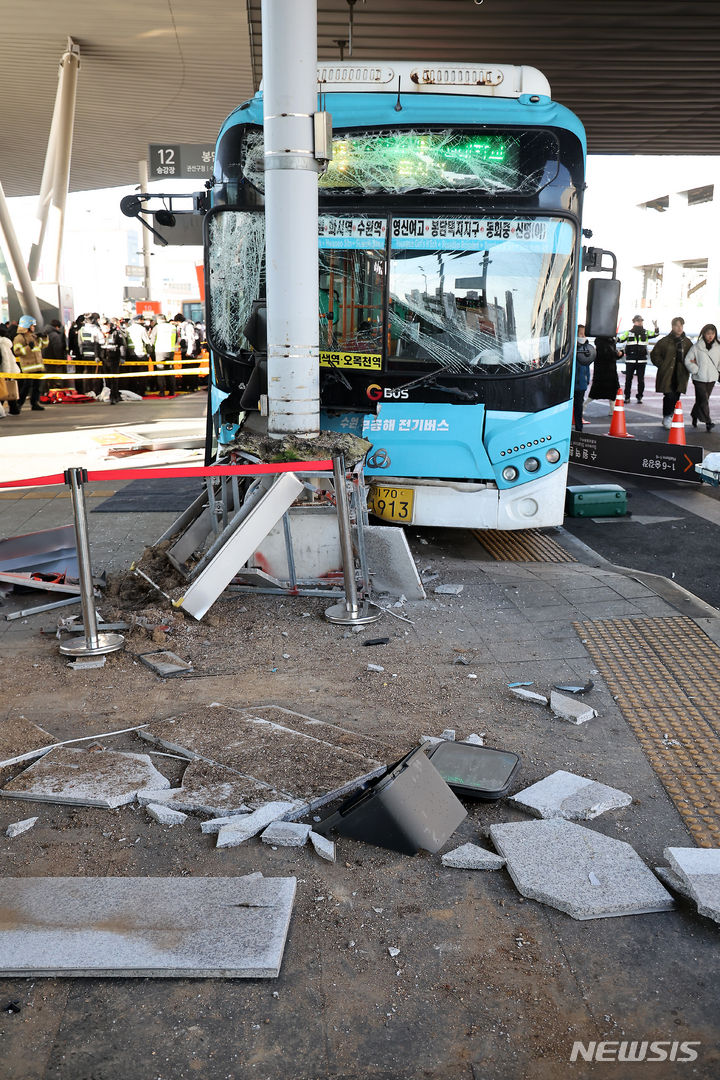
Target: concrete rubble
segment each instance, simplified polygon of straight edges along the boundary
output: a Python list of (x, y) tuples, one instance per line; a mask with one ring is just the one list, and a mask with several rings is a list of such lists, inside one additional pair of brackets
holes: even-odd
[(696, 904), (699, 913), (720, 924), (720, 848), (688, 848), (668, 847), (663, 852), (672, 869), (685, 885)]
[(171, 826), (183, 824), (187, 821), (187, 815), (163, 805), (149, 803), (146, 807), (148, 814), (156, 821), (161, 824)]
[(63, 747), (53, 750), (6, 784), (0, 791), (1, 797), (62, 804), (99, 807), (111, 809), (133, 802), (139, 790), (149, 787), (156, 789), (169, 788), (170, 782), (153, 765), (148, 755), (113, 751), (97, 748), (86, 750)]
[(592, 719), (598, 715), (595, 709), (580, 701), (568, 697), (554, 690), (551, 692), (550, 707), (555, 715), (574, 724), (579, 725)]
[(474, 870), (494, 870), (502, 868), (506, 862), (505, 858), (475, 844), (467, 843), (443, 855), (441, 861), (444, 866), (454, 868)]
[(629, 844), (600, 834), (582, 826), (558, 819), (493, 825), (489, 829), (492, 842), (507, 861), (507, 868), (520, 894), (557, 908), (578, 920), (583, 920), (670, 910), (675, 905), (671, 896)]
[(275, 821), (262, 833), (261, 839), (265, 844), (286, 847), (301, 847), (305, 845), (311, 832), (311, 825), (293, 822)]
[(9, 824), (4, 835), (9, 838), (14, 838), (30, 830), (35, 825), (38, 820), (37, 816)]
[(257, 834), (271, 823), (299, 809), (302, 804), (298, 801), (275, 801), (267, 803), (250, 814), (238, 816), (226, 825), (222, 825), (217, 835), (217, 847), (221, 848), (238, 846)]
[(0, 929), (0, 975), (7, 977), (81, 976), (144, 977), (273, 978), (279, 975), (296, 889), (296, 878), (265, 878), (253, 874), (246, 877), (208, 877), (6, 878), (3, 882), (3, 907), (7, 916)]
[(329, 840), (325, 837), (311, 830), (309, 837), (316, 854), (323, 859), (332, 863), (336, 862), (336, 846), (334, 841)]
[(688, 885), (680, 876), (667, 867), (654, 867), (655, 874), (668, 889), (692, 901), (693, 898)]
[(533, 702), (544, 705), (548, 705), (548, 697), (519, 686), (508, 687), (514, 696), (520, 699)]
[(619, 790), (563, 770), (559, 770), (512, 796), (510, 801), (537, 817), (545, 819), (558, 818), (569, 820), (591, 820), (608, 810), (626, 807), (632, 803), (632, 796)]

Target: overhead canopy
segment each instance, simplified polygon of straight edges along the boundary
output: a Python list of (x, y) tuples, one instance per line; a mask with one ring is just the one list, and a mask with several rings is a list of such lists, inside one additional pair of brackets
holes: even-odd
[[(146, 156), (148, 143), (213, 143), (224, 116), (253, 93), (261, 76), (261, 0), (61, 0), (34, 0), (30, 3), (6, 5), (3, 17), (2, 95), (3, 121), (0, 180), (9, 196), (37, 194), (55, 94), (57, 66), (69, 35), (80, 45), (81, 57), (70, 190), (137, 183), (137, 161)], [(625, 0), (542, 0), (355, 0), (352, 59), (443, 61), (522, 64), (539, 68), (549, 79), (554, 98), (574, 110), (586, 125), (590, 153), (720, 154), (720, 80), (713, 75), (720, 50), (720, 7), (715, 0), (690, 0), (629, 3)], [(348, 0), (318, 0), (318, 58), (338, 60), (350, 34)]]

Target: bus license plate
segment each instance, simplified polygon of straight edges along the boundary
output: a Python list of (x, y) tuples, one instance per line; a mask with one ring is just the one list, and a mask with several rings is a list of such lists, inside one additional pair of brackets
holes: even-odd
[(407, 524), (411, 524), (413, 519), (414, 493), (412, 489), (378, 486), (371, 486), (368, 498), (368, 510), (376, 516), (384, 520)]

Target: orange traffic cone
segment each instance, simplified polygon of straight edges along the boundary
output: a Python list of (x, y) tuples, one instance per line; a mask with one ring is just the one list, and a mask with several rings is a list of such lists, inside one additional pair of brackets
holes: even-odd
[(669, 432), (668, 444), (682, 445), (686, 445), (683, 414), (680, 399), (676, 404)]
[(608, 435), (618, 437), (633, 437), (628, 434), (626, 428), (623, 390), (618, 390), (614, 406), (612, 418)]

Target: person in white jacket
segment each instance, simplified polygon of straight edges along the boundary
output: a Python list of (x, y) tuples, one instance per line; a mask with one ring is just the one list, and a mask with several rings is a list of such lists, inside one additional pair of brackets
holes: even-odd
[(3, 394), (0, 394), (0, 419), (9, 413), (15, 415), (20, 411), (17, 401), (18, 397), (18, 384), (16, 379), (2, 379), (3, 374), (21, 374), (13, 350), (11, 340), (5, 336), (0, 336), (0, 384), (4, 387)]
[(713, 324), (706, 324), (702, 329), (696, 343), (686, 355), (684, 363), (692, 377), (695, 391), (695, 402), (691, 411), (692, 427), (697, 427), (699, 421), (704, 422), (709, 432), (714, 426), (709, 409), (709, 399), (720, 372), (720, 344), (717, 338), (717, 327)]

